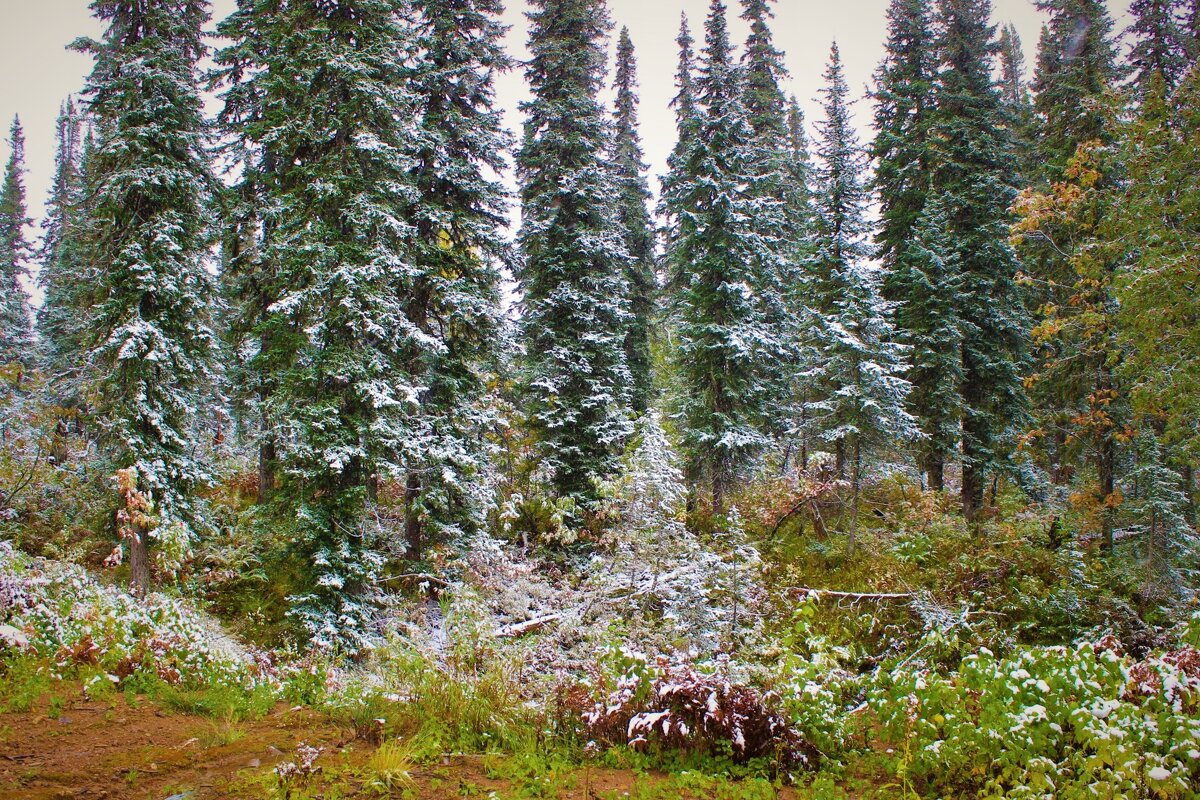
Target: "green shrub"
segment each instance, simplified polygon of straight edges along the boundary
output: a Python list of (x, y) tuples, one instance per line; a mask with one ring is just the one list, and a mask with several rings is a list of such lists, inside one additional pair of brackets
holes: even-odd
[(899, 757), (899, 776), (938, 794), (959, 792), (979, 797), (1051, 797), (1067, 800), (1100, 797), (1187, 797), (1200, 775), (1200, 653), (1190, 647), (1138, 663), (1120, 654), (1114, 639), (1095, 646), (1025, 648), (1002, 660), (985, 649), (964, 659), (958, 672), (949, 675), (897, 669), (872, 691), (870, 702)]

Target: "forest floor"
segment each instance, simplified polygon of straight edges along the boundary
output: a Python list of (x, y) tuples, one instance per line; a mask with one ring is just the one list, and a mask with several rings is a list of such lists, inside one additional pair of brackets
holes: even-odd
[[(539, 770), (502, 756), (447, 756), (432, 764), (404, 764), (403, 774), (382, 786), (374, 747), (318, 712), (281, 705), (259, 719), (235, 722), (170, 711), (150, 701), (117, 696), (107, 702), (47, 696), (25, 713), (0, 713), (0, 800), (117, 800), (242, 800), (252, 798), (417, 798), (421, 800), (551, 798), (558, 800), (683, 800), (739, 800), (820, 798), (823, 794), (704, 778), (690, 784), (679, 776), (570, 765)], [(299, 791), (281, 791), (272, 771), (276, 765), (292, 760), (301, 742), (320, 749), (316, 772)], [(836, 797), (889, 797), (890, 793), (848, 794), (836, 789)]]

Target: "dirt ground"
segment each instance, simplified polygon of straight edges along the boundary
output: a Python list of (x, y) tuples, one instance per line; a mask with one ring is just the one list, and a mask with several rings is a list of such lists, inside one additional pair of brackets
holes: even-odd
[[(282, 762), (295, 760), (297, 747), (302, 742), (323, 750), (316, 763), (322, 769), (297, 796), (319, 798), (393, 797), (438, 800), (467, 797), (500, 798), (546, 797), (561, 800), (602, 800), (606, 798), (679, 796), (665, 789), (664, 779), (615, 770), (579, 769), (556, 777), (541, 787), (530, 785), (531, 777), (499, 776), (492, 759), (477, 757), (447, 757), (439, 764), (412, 767), (408, 777), (389, 790), (366, 785), (361, 767), (369, 762), (374, 749), (315, 712), (279, 707), (261, 719), (236, 723), (168, 712), (145, 701), (131, 707), (120, 695), (110, 702), (76, 701), (50, 709), (44, 701), (28, 713), (0, 714), (0, 800), (117, 800), (239, 800), (270, 797), (273, 767)], [(786, 790), (780, 797), (793, 798)]]
[(316, 715), (280, 709), (257, 721), (223, 724), (200, 717), (169, 713), (144, 702), (133, 708), (120, 697), (109, 703), (83, 701), (65, 704), (54, 720), (44, 707), (22, 714), (0, 714), (0, 798), (39, 800), (54, 798), (153, 798), (161, 800), (179, 793), (190, 799), (240, 797), (230, 793), (240, 771), (268, 770), (291, 755), (300, 741), (324, 747), (337, 746), (341, 733)]

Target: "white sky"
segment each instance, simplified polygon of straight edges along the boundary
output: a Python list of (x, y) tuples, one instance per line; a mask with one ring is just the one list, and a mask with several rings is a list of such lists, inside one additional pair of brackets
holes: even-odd
[[(8, 159), (7, 131), (14, 113), (20, 114), (26, 132), (27, 187), (32, 216), (39, 217), (47, 193), (54, 157), (54, 123), (62, 98), (78, 91), (92, 64), (87, 56), (67, 50), (65, 46), (77, 36), (98, 36), (102, 29), (89, 13), (86, 0), (0, 0), (0, 127), (0, 159)], [(777, 0), (773, 29), (778, 47), (784, 51), (792, 78), (786, 90), (797, 95), (810, 123), (819, 111), (815, 101), (832, 40), (838, 41), (852, 91), (861, 98), (882, 55), (886, 34), (886, 0)], [(661, 174), (674, 141), (674, 117), (667, 103), (674, 94), (673, 79), (677, 56), (675, 42), (681, 11), (687, 11), (699, 49), (709, 0), (608, 0), (615, 26), (628, 25), (639, 59), (642, 134), (652, 179)], [(1023, 38), (1029, 70), (1034, 62), (1034, 52), (1043, 18), (1030, 0), (996, 0), (995, 22), (1014, 22)], [(521, 118), (516, 106), (527, 94), (520, 68), (501, 78), (498, 100), (506, 111), (509, 128), (519, 134)], [(526, 57), (525, 0), (508, 0), (509, 50), (518, 59)], [(1119, 31), (1127, 25), (1129, 0), (1107, 0)], [(860, 102), (854, 109), (864, 142), (869, 136), (870, 102)], [(729, 0), (733, 35), (741, 41), (746, 31), (737, 0)], [(235, 0), (213, 0), (213, 19), (221, 19), (235, 7)]]

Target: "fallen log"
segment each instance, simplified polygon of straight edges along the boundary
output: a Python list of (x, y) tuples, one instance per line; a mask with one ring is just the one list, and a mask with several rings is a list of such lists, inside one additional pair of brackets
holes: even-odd
[(560, 613), (552, 613), (524, 621), (504, 626), (497, 631), (497, 635), (501, 638), (517, 638), (526, 634), (534, 632), (553, 622), (560, 620), (564, 616)]

